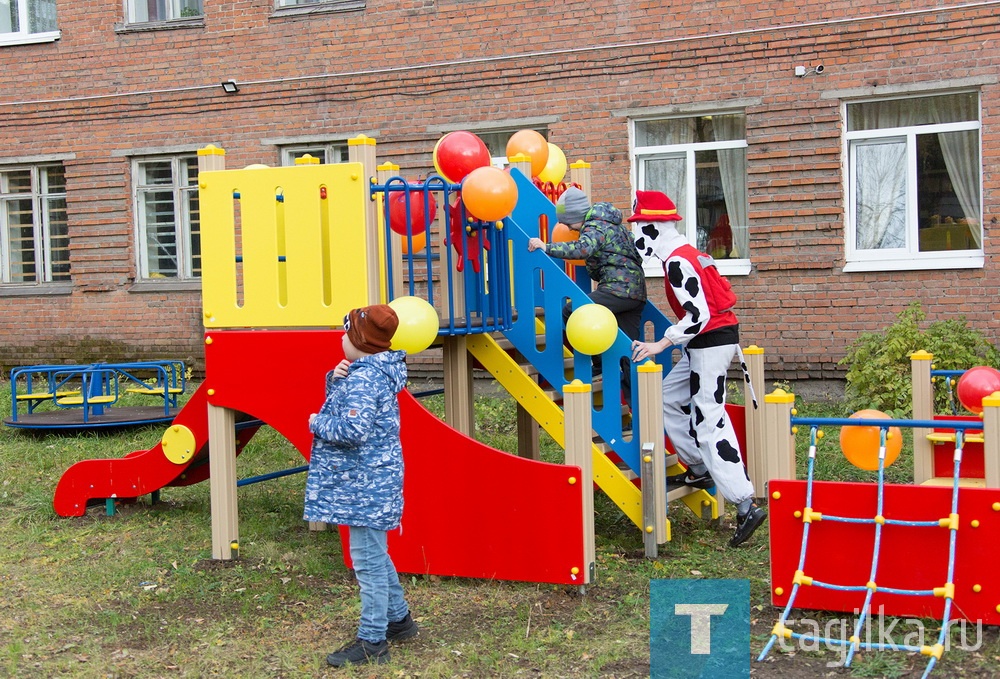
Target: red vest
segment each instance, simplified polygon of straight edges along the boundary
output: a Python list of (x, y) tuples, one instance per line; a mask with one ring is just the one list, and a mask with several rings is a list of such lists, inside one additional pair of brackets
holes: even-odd
[[(681, 257), (688, 261), (698, 274), (701, 282), (702, 290), (707, 300), (711, 316), (708, 324), (701, 329), (699, 335), (715, 329), (738, 324), (738, 319), (732, 310), (737, 302), (737, 298), (727, 279), (720, 274), (714, 264), (703, 266), (700, 260), (708, 257), (690, 245), (682, 245), (673, 251), (669, 257)], [(664, 263), (666, 297), (671, 308), (679, 320), (687, 313), (680, 305), (666, 276), (666, 263)]]

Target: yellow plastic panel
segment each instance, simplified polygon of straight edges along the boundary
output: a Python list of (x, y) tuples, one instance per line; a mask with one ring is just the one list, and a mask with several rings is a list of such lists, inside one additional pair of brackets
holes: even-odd
[[(360, 162), (259, 169), (204, 172), (199, 175), (201, 218), (203, 310), (205, 328), (340, 326), (344, 315), (352, 308), (368, 304), (365, 223), (367, 191)], [(236, 261), (235, 193), (239, 195), (240, 235), (243, 261), (239, 268)], [(239, 274), (242, 282), (242, 307), (237, 294)]]

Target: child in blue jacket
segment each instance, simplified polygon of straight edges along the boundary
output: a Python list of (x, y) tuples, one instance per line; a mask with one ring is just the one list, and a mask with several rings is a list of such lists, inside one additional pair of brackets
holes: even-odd
[(414, 637), (419, 631), (410, 614), (395, 567), (387, 551), (387, 532), (400, 525), (403, 503), (403, 464), (397, 394), (406, 386), (407, 374), (404, 351), (390, 351), (390, 343), (399, 322), (394, 310), (387, 305), (376, 305), (352, 310), (344, 319), (343, 349), (345, 357), (327, 376), (326, 399), (319, 413), (310, 415), (309, 426), (314, 437), (306, 486), (304, 520), (344, 525), (349, 527), (351, 559), (360, 588), (361, 617), (356, 639), (326, 657), (331, 667), (369, 663), (383, 664), (389, 660), (388, 641), (400, 641)]

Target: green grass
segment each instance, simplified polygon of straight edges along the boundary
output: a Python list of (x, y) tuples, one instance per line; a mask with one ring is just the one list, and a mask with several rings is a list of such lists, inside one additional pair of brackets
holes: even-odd
[[(309, 532), (301, 519), (304, 475), (295, 475), (239, 489), (241, 560), (225, 564), (211, 561), (209, 484), (164, 489), (161, 504), (149, 506), (147, 497), (108, 518), (99, 506), (78, 518), (58, 518), (52, 510), (52, 493), (63, 471), (79, 459), (118, 457), (156, 444), (164, 428), (151, 427), (116, 433), (34, 436), (2, 426), (0, 440), (0, 677), (425, 677), (636, 677), (648, 675), (649, 585), (654, 578), (748, 578), (751, 586), (754, 652), (759, 652), (780, 612), (770, 607), (767, 533), (761, 533), (744, 549), (725, 548), (732, 529), (732, 513), (718, 526), (697, 519), (679, 503), (671, 507), (673, 541), (662, 547), (658, 559), (644, 559), (640, 533), (601, 493), (596, 495), (597, 581), (582, 594), (574, 587), (406, 575), (407, 596), (423, 632), (414, 642), (392, 648), (393, 663), (378, 669), (333, 671), (323, 665), (325, 655), (354, 634), (359, 610), (357, 587), (343, 563), (338, 534)], [(284, 439), (265, 427), (237, 460), (240, 478), (303, 464), (302, 458)], [(510, 451), (516, 447), (515, 405), (508, 397), (478, 397), (476, 406), (478, 438), (495, 447)], [(849, 671), (824, 666), (838, 655), (832, 653), (781, 655), (773, 662), (754, 666), (754, 676), (818, 676), (814, 663), (834, 675), (851, 676)], [(990, 671), (1000, 652), (994, 631), (977, 653), (950, 650), (943, 659), (941, 677)], [(925, 665), (922, 658), (868, 654), (859, 660), (852, 676), (902, 676)], [(824, 478), (853, 479), (860, 473), (845, 463), (831, 434), (820, 453)], [(835, 406), (800, 404), (800, 413), (817, 416), (842, 415)], [(560, 462), (562, 451), (543, 433), (541, 446), (544, 459)], [(0, 381), (0, 410), (10, 411), (10, 385)], [(799, 465), (805, 458), (805, 434), (797, 435)], [(440, 414), (444, 399), (432, 396), (426, 405)], [(903, 478), (910, 463), (902, 458), (895, 467)]]

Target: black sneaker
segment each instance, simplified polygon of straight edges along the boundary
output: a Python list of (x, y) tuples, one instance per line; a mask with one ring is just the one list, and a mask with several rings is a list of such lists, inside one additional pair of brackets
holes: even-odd
[(385, 640), (378, 643), (373, 643), (360, 639), (355, 640), (337, 651), (328, 655), (326, 661), (330, 666), (339, 668), (347, 665), (362, 664), (382, 664), (388, 662), (390, 658), (388, 645)]
[(419, 628), (416, 622), (412, 618), (409, 612), (402, 620), (395, 622), (389, 622), (386, 634), (386, 640), (390, 642), (401, 642), (415, 637), (419, 632)]
[(714, 480), (707, 471), (701, 475), (695, 475), (689, 470), (687, 472), (667, 477), (667, 484), (668, 490), (683, 487), (699, 489), (709, 489), (715, 486)]
[(730, 547), (735, 547), (747, 541), (764, 521), (767, 517), (766, 511), (753, 503), (746, 514), (737, 517), (737, 526), (734, 534), (729, 543)]

